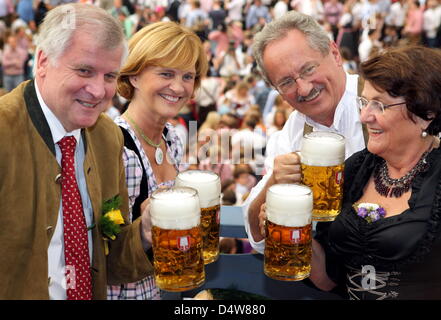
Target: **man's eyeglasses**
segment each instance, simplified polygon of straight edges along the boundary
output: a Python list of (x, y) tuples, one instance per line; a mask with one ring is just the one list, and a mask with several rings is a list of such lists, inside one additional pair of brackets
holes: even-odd
[(300, 73), (298, 77), (295, 78), (291, 77), (286, 78), (276, 85), (275, 86), (278, 91), (283, 94), (289, 94), (294, 92), (297, 88), (297, 80), (300, 79), (308, 81), (311, 80), (320, 64), (316, 63), (309, 66)]
[(376, 100), (368, 100), (362, 97), (357, 97), (357, 104), (360, 110), (360, 111), (364, 109), (369, 106), (371, 108), (372, 112), (376, 114), (383, 113), (385, 109), (395, 106), (401, 105), (407, 103), (405, 101), (397, 103), (385, 105), (381, 102)]

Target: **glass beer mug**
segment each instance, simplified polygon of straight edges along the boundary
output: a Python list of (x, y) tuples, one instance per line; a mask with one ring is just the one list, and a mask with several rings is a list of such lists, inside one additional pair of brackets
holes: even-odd
[(202, 285), (205, 280), (205, 274), (202, 250), (202, 234), (200, 226), (200, 208), (199, 201), (196, 190), (189, 188), (175, 188), (158, 189), (152, 194), (150, 211), (152, 226), (152, 239), (154, 259), (154, 266), (155, 280), (158, 287), (163, 290), (176, 292), (188, 290), (196, 288)]
[(201, 225), (203, 241), (203, 251), (204, 263), (207, 264), (214, 262), (218, 259), (219, 253), (220, 212), (220, 203), (221, 185), (219, 176), (215, 173), (210, 171), (194, 170), (190, 170), (179, 173), (174, 184), (177, 186), (191, 187), (197, 190), (201, 209)]
[(310, 274), (311, 266), (310, 262), (312, 253), (312, 220), (313, 196), (310, 188), (299, 184), (277, 184), (270, 187), (266, 195), (266, 210), (267, 218), (265, 228), (266, 234), (264, 256), (264, 273), (269, 277), (277, 280), (292, 281), (297, 281), (307, 278)]
[(301, 153), (301, 161), (302, 183), (308, 186), (312, 189), (314, 199), (313, 216), (313, 221), (333, 221), (340, 212), (342, 205), (344, 175), (343, 177), (345, 154), (345, 138), (341, 135), (335, 133), (316, 131), (305, 135), (302, 142)]

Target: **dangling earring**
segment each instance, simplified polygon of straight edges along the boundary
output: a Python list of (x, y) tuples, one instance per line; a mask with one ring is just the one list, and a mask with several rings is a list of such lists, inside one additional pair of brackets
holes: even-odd
[(423, 138), (423, 139), (427, 137), (428, 135), (427, 131), (423, 130), (421, 134), (421, 138)]

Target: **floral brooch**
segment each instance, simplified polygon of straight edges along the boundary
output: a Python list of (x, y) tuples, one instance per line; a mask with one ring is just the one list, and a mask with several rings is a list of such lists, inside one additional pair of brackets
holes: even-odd
[(357, 212), (357, 215), (363, 218), (369, 223), (376, 221), (384, 217), (385, 217), (386, 213), (385, 209), (377, 204), (369, 203), (361, 203), (359, 204), (354, 206)]
[(121, 204), (121, 199), (119, 195), (118, 195), (104, 202), (102, 208), (102, 216), (99, 222), (100, 229), (103, 235), (103, 239), (105, 240), (105, 254), (108, 255), (109, 253), (109, 248), (108, 244), (109, 240), (115, 240), (117, 235), (122, 231), (120, 225), (125, 224), (124, 219), (119, 208)]

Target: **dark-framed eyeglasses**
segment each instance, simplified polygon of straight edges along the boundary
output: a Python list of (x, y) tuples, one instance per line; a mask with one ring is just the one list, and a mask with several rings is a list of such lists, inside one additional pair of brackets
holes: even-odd
[(386, 105), (379, 101), (375, 100), (368, 100), (363, 97), (357, 97), (356, 99), (358, 107), (360, 111), (364, 109), (366, 109), (366, 107), (370, 107), (373, 113), (377, 114), (380, 113), (384, 113), (385, 110), (391, 107), (401, 105), (407, 103), (405, 101), (397, 103), (389, 104)]

